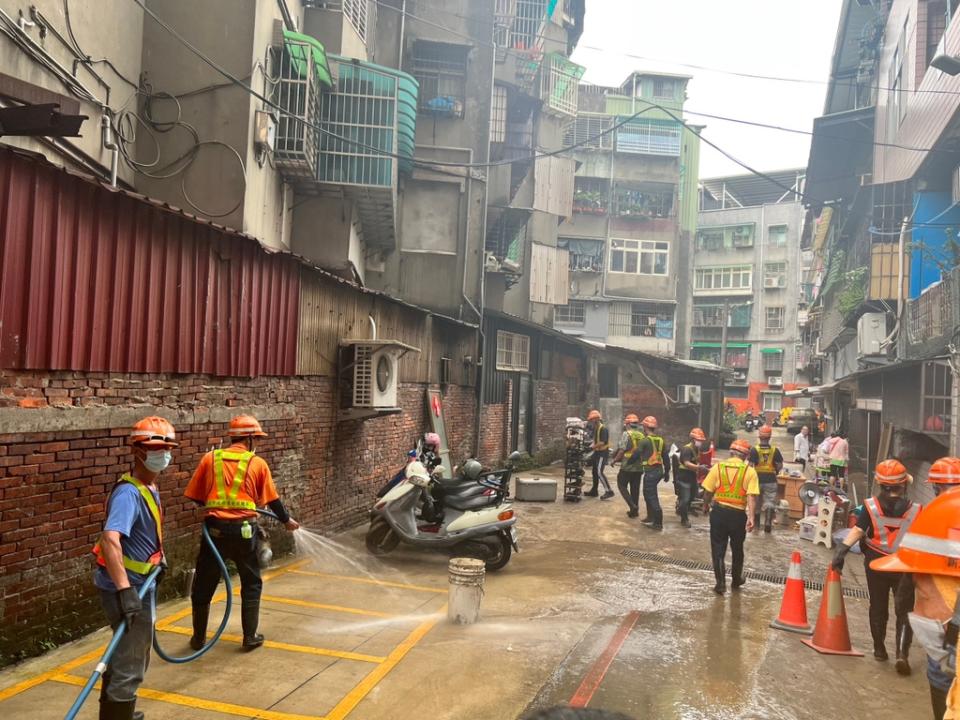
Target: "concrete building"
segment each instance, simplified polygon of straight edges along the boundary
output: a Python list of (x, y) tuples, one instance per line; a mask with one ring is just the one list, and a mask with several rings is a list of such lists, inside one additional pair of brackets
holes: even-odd
[(724, 399), (740, 411), (763, 412), (769, 420), (779, 413), (784, 403), (784, 392), (808, 385), (810, 380), (797, 367), (798, 318), (802, 316), (800, 241), (804, 212), (801, 200), (804, 175), (803, 169), (769, 173), (769, 179), (749, 175), (702, 180), (699, 218), (693, 254), (690, 359), (707, 360), (734, 370), (725, 387)]
[(688, 76), (634, 72), (618, 87), (581, 85), (577, 120), (566, 130), (565, 143), (572, 148), (577, 165), (572, 215), (559, 227), (560, 246), (569, 252), (569, 302), (555, 309), (552, 325), (565, 333), (618, 346), (669, 355), (684, 354), (688, 314), (689, 248), (696, 221), (699, 137), (681, 123)]

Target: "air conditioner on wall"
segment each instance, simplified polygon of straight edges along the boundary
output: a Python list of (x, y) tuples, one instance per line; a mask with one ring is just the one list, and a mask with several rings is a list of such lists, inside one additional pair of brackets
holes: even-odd
[(768, 385), (771, 387), (781, 387), (783, 384), (783, 380), (782, 376), (770, 376), (768, 379)]
[(733, 379), (739, 381), (745, 381), (747, 377), (745, 372), (735, 371), (733, 374)]
[(421, 352), (416, 348), (397, 341), (396, 340), (342, 340), (339, 349), (340, 403), (341, 415), (348, 419), (359, 419), (400, 412), (398, 405), (399, 361), (408, 351)]
[(677, 389), (678, 401), (680, 403), (684, 403), (699, 404), (701, 401), (701, 386), (695, 385), (679, 385)]
[(887, 335), (886, 313), (865, 313), (857, 320), (857, 346), (858, 356), (881, 355), (885, 352), (882, 344)]
[(764, 288), (784, 288), (786, 285), (786, 279), (783, 277), (768, 277), (764, 279)]

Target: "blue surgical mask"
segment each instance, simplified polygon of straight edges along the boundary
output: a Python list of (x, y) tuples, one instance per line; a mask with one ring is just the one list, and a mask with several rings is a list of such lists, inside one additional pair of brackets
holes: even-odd
[(147, 451), (143, 462), (144, 466), (151, 472), (155, 473), (159, 473), (168, 467), (172, 459), (172, 452), (169, 450), (159, 450), (157, 451)]

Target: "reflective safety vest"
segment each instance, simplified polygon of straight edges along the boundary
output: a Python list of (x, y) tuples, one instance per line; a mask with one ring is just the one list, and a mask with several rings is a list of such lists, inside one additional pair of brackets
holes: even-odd
[[(219, 449), (213, 451), (213, 458), (214, 486), (211, 494), (205, 502), (205, 507), (213, 509), (232, 509), (256, 511), (256, 503), (242, 488), (250, 461), (255, 455), (253, 451), (235, 452)], [(224, 460), (237, 461), (237, 468), (228, 488), (224, 480)]]
[[(146, 561), (138, 561), (123, 554), (122, 558), (123, 564), (126, 569), (137, 574), (146, 576), (163, 560), (162, 537), (162, 512), (150, 490), (142, 482), (126, 473), (118, 482), (113, 491), (123, 482), (127, 482), (136, 487), (147, 506), (156, 526), (158, 550)], [(99, 566), (106, 567), (106, 562), (102, 552), (101, 543), (99, 542), (91, 549)], [(105, 517), (109, 517), (109, 508), (113, 493), (112, 491), (105, 504)]]
[(653, 446), (653, 452), (648, 460), (647, 459), (644, 463), (645, 468), (658, 467), (663, 467), (663, 453), (664, 441), (662, 437), (653, 435), (647, 435), (648, 438)]
[(767, 474), (776, 474), (776, 469), (774, 460), (776, 449), (772, 447), (765, 447), (758, 445), (754, 448), (758, 455), (758, 461), (755, 468), (758, 473)]
[[(721, 462), (718, 466), (719, 478), (718, 485), (714, 494), (714, 500), (734, 508), (742, 510), (746, 508), (746, 489), (745, 478), (748, 467), (746, 463), (737, 465)], [(728, 470), (728, 469), (737, 469), (734, 478), (730, 479)]]
[(624, 450), (624, 456), (623, 469), (632, 470), (638, 470), (642, 469), (643, 465), (642, 461), (637, 453), (637, 449), (640, 443), (646, 436), (641, 430), (629, 429), (627, 431), (630, 442), (630, 446)]
[(601, 432), (606, 426), (598, 421), (595, 431), (594, 436), (594, 442), (597, 446), (596, 449), (601, 452), (609, 449), (610, 445), (608, 435), (608, 440), (605, 444), (600, 441)]
[(920, 513), (922, 506), (917, 503), (912, 503), (905, 513), (897, 518), (885, 515), (875, 496), (865, 499), (864, 506), (871, 520), (873, 532), (873, 537), (864, 536), (864, 542), (871, 549), (883, 555), (889, 555), (897, 551), (903, 538), (916, 516)]

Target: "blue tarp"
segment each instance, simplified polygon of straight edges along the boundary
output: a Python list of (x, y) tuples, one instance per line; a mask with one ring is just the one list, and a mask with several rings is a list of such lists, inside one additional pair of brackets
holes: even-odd
[[(941, 265), (952, 266), (952, 258), (948, 257), (947, 242), (948, 235), (956, 237), (960, 228), (960, 206), (953, 205), (952, 194), (948, 192), (917, 192), (914, 199), (916, 207), (913, 223), (914, 227), (910, 239), (910, 252), (909, 297), (914, 300), (928, 287), (941, 279)], [(885, 240), (895, 240), (895, 238), (885, 238)], [(930, 227), (923, 224), (930, 223)]]

